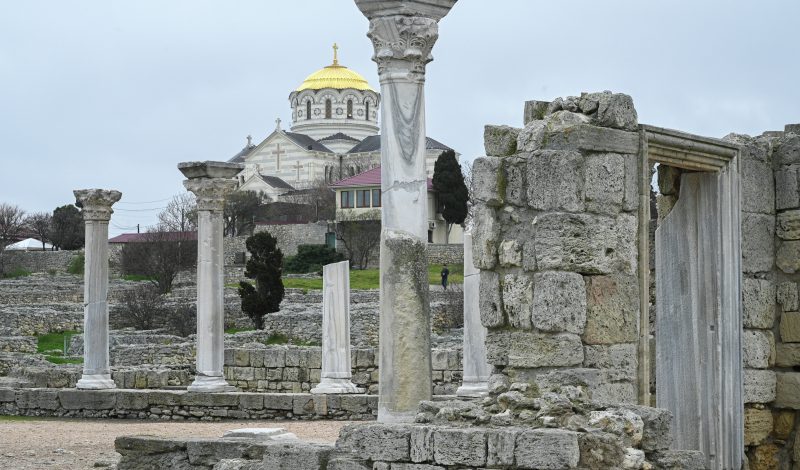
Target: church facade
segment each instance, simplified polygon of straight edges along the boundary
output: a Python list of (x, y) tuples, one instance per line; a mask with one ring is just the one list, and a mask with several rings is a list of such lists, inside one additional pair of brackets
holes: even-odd
[[(282, 194), (320, 184), (330, 184), (380, 166), (380, 141), (378, 117), (380, 110), (380, 94), (374, 90), (363, 76), (340, 64), (338, 60), (338, 48), (335, 44), (333, 63), (309, 75), (289, 96), (292, 124), (289, 130), (282, 129), (280, 118), (276, 120), (276, 128), (257, 145), (248, 137), (246, 146), (228, 161), (245, 164), (245, 169), (238, 177), (238, 189), (265, 193), (273, 200), (279, 200)], [(427, 138), (427, 159), (428, 177), (432, 176), (435, 161), (441, 153), (450, 148), (433, 139)]]

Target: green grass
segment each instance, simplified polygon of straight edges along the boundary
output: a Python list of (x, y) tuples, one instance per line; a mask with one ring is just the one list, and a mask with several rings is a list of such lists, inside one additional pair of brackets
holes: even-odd
[(29, 276), (33, 273), (32, 272), (25, 269), (19, 268), (16, 269), (4, 274), (2, 277), (11, 279), (12, 278), (17, 278)]
[(0, 422), (18, 422), (31, 421), (40, 420), (41, 418), (25, 416), (16, 416), (0, 415)]
[[(350, 285), (351, 289), (379, 289), (379, 269), (367, 269), (365, 270), (350, 270)], [(292, 288), (312, 290), (322, 290), (322, 279), (288, 278), (290, 279), (283, 279), (284, 288)], [(441, 275), (442, 265), (438, 264), (433, 264), (428, 266), (428, 274), (429, 284), (439, 285), (441, 282)], [(463, 283), (463, 265), (447, 265), (450, 272), (449, 278), (449, 282), (459, 284)]]
[(289, 278), (283, 278), (283, 284), (285, 288), (290, 288), (310, 290), (322, 290), (322, 279)]
[(236, 333), (250, 331), (254, 331), (254, 328), (230, 328), (225, 330), (226, 335), (227, 334), (234, 334)]
[(56, 364), (83, 364), (83, 357), (75, 358), (67, 358), (56, 356), (45, 356), (45, 359), (49, 362)]
[(320, 343), (313, 341), (306, 341), (295, 338), (291, 338), (286, 336), (282, 334), (271, 334), (263, 343), (266, 345), (282, 345), (289, 344), (297, 346), (320, 346)]
[[(463, 264), (448, 264), (449, 275), (448, 279), (449, 283), (463, 284)], [(441, 277), (442, 265), (438, 264), (433, 264), (428, 266), (428, 275), (430, 284), (441, 285)]]
[(137, 274), (128, 274), (122, 276), (122, 279), (128, 281), (150, 281), (154, 279), (150, 276), (143, 275)]
[(70, 337), (80, 332), (74, 331), (64, 331), (66, 332), (44, 334), (37, 337), (37, 352), (42, 353), (55, 350), (59, 351), (59, 354), (45, 355), (45, 359), (56, 364), (76, 364), (84, 362), (82, 358), (63, 358), (64, 343), (69, 345)]

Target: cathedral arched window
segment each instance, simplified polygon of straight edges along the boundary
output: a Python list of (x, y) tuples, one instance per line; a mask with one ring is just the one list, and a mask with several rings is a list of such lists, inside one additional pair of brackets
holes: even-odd
[(353, 117), (353, 100), (351, 99), (347, 101), (347, 117), (348, 119), (352, 119)]
[(369, 120), (370, 118), (370, 103), (367, 99), (365, 102), (365, 104), (366, 110), (365, 108), (366, 119)]
[(325, 118), (329, 120), (332, 116), (332, 103), (330, 99), (327, 99), (325, 103)]
[(311, 102), (310, 100), (306, 102), (306, 118), (307, 120), (311, 119)]

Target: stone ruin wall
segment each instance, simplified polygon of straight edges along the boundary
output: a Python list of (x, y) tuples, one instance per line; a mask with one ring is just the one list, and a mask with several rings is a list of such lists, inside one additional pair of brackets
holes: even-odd
[(83, 250), (63, 250), (61, 251), (4, 251), (0, 256), (2, 257), (1, 264), (6, 272), (21, 269), (33, 273), (66, 272), (71, 262), (77, 257), (83, 254)]
[(596, 401), (612, 403), (637, 403), (637, 360), (639, 301), (637, 271), (638, 151), (637, 116), (630, 96), (618, 94), (600, 93), (546, 103), (527, 102), (525, 129), (487, 126), (485, 136), (486, 157), (477, 159), (473, 167), (473, 191), (476, 201), (474, 224), (474, 264), (481, 269), (480, 290), (481, 321), (489, 329), (487, 340), (488, 359), (497, 372), (517, 382), (585, 382)]

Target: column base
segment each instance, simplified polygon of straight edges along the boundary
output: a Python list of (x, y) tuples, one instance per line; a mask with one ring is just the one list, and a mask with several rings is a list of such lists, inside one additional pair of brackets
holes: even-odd
[(315, 394), (360, 394), (365, 392), (365, 389), (358, 387), (348, 379), (344, 379), (322, 378), (322, 381), (315, 387), (310, 390), (310, 393)]
[(379, 406), (377, 421), (381, 423), (414, 423), (417, 413), (417, 411), (404, 412), (392, 411)]
[(488, 382), (465, 382), (456, 390), (456, 395), (462, 397), (469, 397), (476, 398), (488, 396)]
[(235, 392), (239, 390), (237, 388), (227, 383), (223, 377), (219, 376), (207, 376), (198, 374), (192, 384), (187, 387), (187, 391), (194, 392), (216, 393), (221, 392)]
[(116, 384), (111, 378), (110, 374), (104, 374), (88, 375), (84, 374), (76, 384), (76, 389), (91, 390), (116, 389)]

